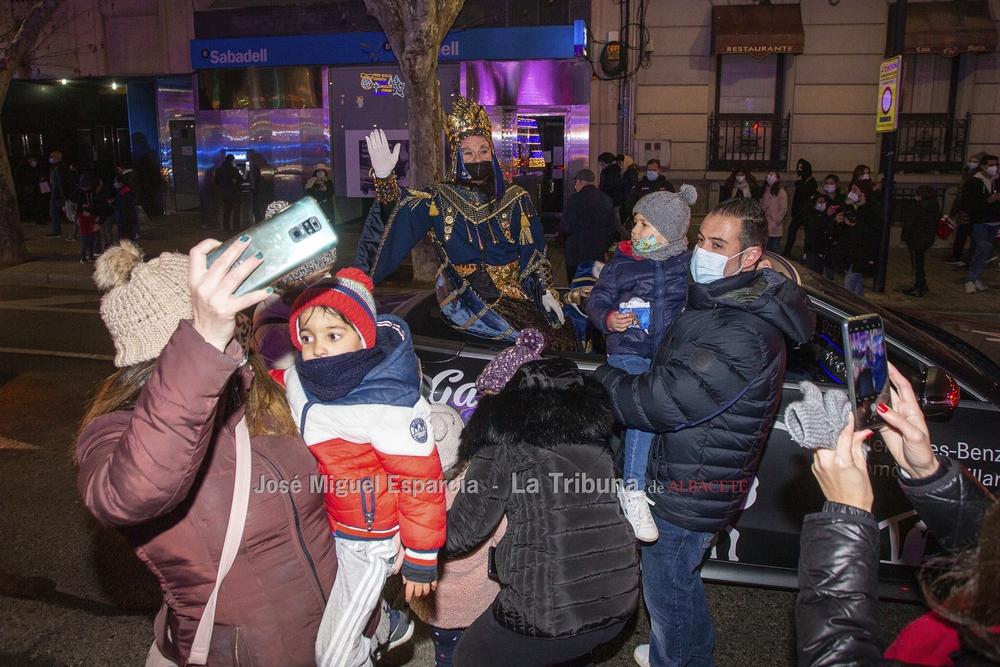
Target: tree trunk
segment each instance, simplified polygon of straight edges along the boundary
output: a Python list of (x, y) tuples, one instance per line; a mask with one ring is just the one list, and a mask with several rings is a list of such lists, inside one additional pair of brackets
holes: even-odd
[[(440, 182), (443, 169), (442, 137), (443, 129), (443, 114), (437, 78), (438, 49), (466, 0), (364, 0), (369, 11), (381, 24), (400, 66), (405, 88), (410, 146), (410, 160), (409, 185), (416, 190)], [(412, 251), (411, 256), (415, 281), (434, 282), (438, 261), (429, 237), (425, 237)]]
[[(12, 79), (25, 62), (44, 28), (64, 0), (41, 0), (32, 7), (12, 40), (0, 50), (0, 107), (2, 105)], [(9, 266), (26, 262), (28, 257), (20, 221), (16, 189), (5, 143), (0, 140), (0, 266)]]
[[(442, 133), (443, 127), (441, 104), (437, 77), (437, 51), (435, 47), (431, 76), (412, 80), (407, 86), (406, 95), (411, 161), (410, 186), (416, 188), (421, 188), (438, 183), (443, 169)], [(429, 283), (434, 282), (439, 264), (439, 260), (431, 238), (427, 234), (414, 248), (411, 253), (414, 281)]]

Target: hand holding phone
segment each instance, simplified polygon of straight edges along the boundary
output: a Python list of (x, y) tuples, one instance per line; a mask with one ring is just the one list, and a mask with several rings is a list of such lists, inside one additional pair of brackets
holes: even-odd
[(855, 430), (862, 430), (886, 423), (876, 405), (891, 403), (888, 364), (885, 347), (883, 324), (880, 316), (872, 314), (846, 319), (843, 324), (843, 340), (845, 344), (845, 356), (848, 390), (855, 419)]
[(262, 222), (230, 239), (207, 255), (208, 267), (225, 253), (227, 249), (244, 236), (249, 236), (249, 243), (233, 267), (259, 254), (263, 255), (263, 261), (232, 294), (237, 297), (271, 285), (288, 276), (315, 258), (328, 252), (337, 244), (338, 238), (332, 226), (315, 199), (306, 196), (271, 218)]

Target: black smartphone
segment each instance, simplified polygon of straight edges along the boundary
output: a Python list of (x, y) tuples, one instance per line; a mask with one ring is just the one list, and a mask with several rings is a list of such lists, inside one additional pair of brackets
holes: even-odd
[(846, 346), (845, 355), (848, 391), (855, 418), (855, 430), (862, 430), (885, 423), (876, 407), (879, 402), (890, 406), (890, 385), (888, 377), (888, 364), (885, 347), (883, 323), (880, 315), (868, 314), (846, 319), (843, 324), (843, 340)]
[(239, 296), (271, 285), (285, 278), (315, 258), (331, 250), (338, 242), (337, 233), (314, 198), (306, 196), (271, 218), (241, 232), (211, 252), (207, 258), (209, 266), (234, 242), (245, 234), (250, 236), (251, 242), (234, 266), (260, 252), (264, 255), (264, 262), (234, 291), (234, 296)]
[(499, 582), (499, 578), (496, 561), (496, 547), (489, 547), (488, 552), (487, 574), (490, 579)]

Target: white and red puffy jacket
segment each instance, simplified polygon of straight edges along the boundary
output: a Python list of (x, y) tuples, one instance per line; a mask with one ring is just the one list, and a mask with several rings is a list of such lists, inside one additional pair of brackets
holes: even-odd
[(430, 420), (430, 405), (420, 394), (420, 372), (407, 324), (392, 314), (378, 317), (376, 344), (388, 347), (387, 358), (364, 377), (361, 384), (341, 399), (324, 403), (313, 397), (304, 388), (294, 367), (271, 373), (285, 387), (289, 403), (304, 440), (319, 463), (328, 517), (338, 539), (387, 539), (398, 533), (405, 548), (403, 575), (410, 581), (429, 582), (437, 579), (437, 551), (445, 543), (446, 521), (443, 477)]

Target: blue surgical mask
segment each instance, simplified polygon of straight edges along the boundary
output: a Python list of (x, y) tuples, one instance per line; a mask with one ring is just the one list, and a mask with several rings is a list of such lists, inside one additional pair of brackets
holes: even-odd
[(649, 253), (658, 250), (664, 246), (664, 244), (658, 241), (654, 235), (649, 235), (649, 236), (632, 241), (632, 247), (635, 252), (642, 253)]
[(690, 268), (692, 277), (695, 282), (705, 284), (713, 282), (724, 277), (725, 266), (729, 260), (743, 254), (748, 248), (730, 257), (706, 251), (700, 247), (696, 247), (691, 259)]
[(646, 174), (647, 179), (651, 181), (655, 181), (658, 177), (659, 173), (655, 171), (647, 171)]

